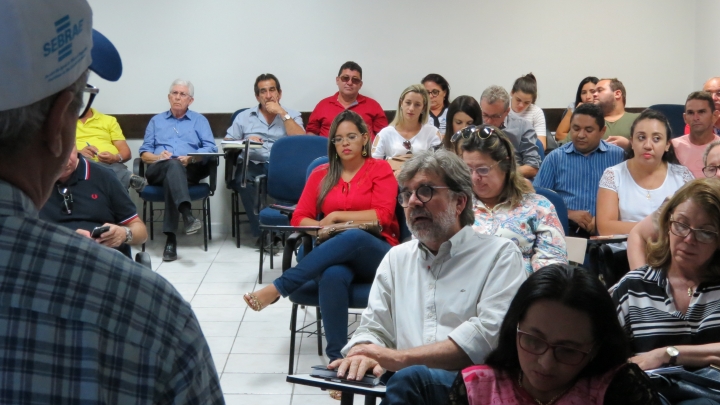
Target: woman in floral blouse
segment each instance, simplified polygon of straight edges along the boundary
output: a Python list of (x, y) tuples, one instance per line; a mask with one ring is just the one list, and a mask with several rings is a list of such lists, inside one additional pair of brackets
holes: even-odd
[(475, 222), (473, 226), (476, 232), (508, 238), (516, 243), (522, 252), (526, 270), (530, 273), (550, 264), (557, 263), (567, 263), (567, 254), (563, 229), (553, 205), (544, 197), (533, 193), (529, 183), (517, 172), (512, 144), (501, 130), (492, 126), (483, 125), (467, 127), (456, 133), (452, 139), (453, 144), (462, 138), (461, 157), (470, 168), (473, 182)]

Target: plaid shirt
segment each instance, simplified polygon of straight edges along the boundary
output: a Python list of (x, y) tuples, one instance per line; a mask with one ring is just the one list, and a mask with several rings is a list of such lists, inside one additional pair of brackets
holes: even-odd
[(18, 189), (0, 180), (0, 404), (223, 404), (224, 400), (208, 346), (191, 307), (164, 278), (132, 262), (118, 252), (104, 247), (67, 229), (38, 219), (37, 211), (30, 199)]

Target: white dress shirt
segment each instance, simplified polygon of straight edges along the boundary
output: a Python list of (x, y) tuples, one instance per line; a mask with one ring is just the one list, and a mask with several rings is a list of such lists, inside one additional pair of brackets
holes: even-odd
[(381, 262), (369, 295), (368, 306), (363, 313), (360, 325), (341, 353), (346, 356), (351, 347), (359, 343), (370, 343), (401, 350), (431, 344), (451, 338), (470, 358), (476, 364), (482, 364), (490, 351), (496, 347), (500, 327), (512, 299), (527, 276), (519, 249), (511, 240), (490, 235), (476, 234), (470, 226), (466, 226), (440, 247), (438, 254), (434, 255), (416, 239), (392, 248)]

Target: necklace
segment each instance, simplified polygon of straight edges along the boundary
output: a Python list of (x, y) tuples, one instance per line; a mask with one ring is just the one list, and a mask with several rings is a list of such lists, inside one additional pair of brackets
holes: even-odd
[[(543, 402), (533, 397), (533, 400), (539, 405), (551, 405), (553, 404), (571, 388), (573, 386), (571, 386), (566, 389), (555, 396), (548, 401), (547, 402)], [(519, 372), (518, 382), (518, 386), (524, 390), (529, 394), (531, 394), (524, 387), (522, 383), (523, 372)]]

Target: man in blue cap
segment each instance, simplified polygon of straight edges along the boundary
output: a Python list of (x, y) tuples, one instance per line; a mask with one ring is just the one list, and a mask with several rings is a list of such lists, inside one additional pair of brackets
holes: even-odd
[(90, 105), (98, 89), (86, 84), (88, 68), (107, 80), (118, 80), (122, 71), (120, 57), (110, 42), (92, 29), (92, 12), (86, 0), (2, 0), (0, 4), (0, 133), (0, 358), (4, 359), (0, 381), (0, 402), (17, 404), (54, 403), (118, 403), (153, 404), (224, 403), (216, 372), (209, 349), (196, 318), (189, 305), (166, 280), (114, 251), (61, 226), (39, 220), (38, 210), (55, 190), (54, 184), (74, 147), (77, 120)]

